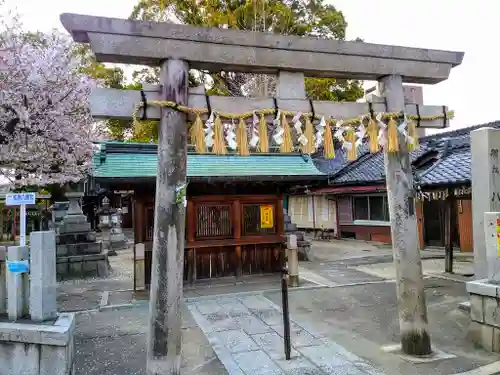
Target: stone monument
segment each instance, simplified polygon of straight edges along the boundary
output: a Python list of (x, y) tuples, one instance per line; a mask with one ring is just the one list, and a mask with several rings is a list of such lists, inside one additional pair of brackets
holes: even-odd
[(75, 316), (71, 313), (57, 313), (56, 248), (54, 231), (32, 232), (30, 236), (30, 246), (12, 246), (7, 249), (8, 261), (3, 261), (5, 249), (0, 249), (0, 279), (0, 291), (7, 291), (0, 294), (0, 315), (4, 315), (0, 323), (0, 374), (19, 375), (29, 374), (36, 375), (56, 374), (75, 375), (74, 363), (75, 353), (74, 339), (75, 327)]
[(102, 244), (96, 240), (96, 233), (91, 229), (91, 225), (82, 211), (79, 201), (85, 193), (73, 190), (67, 191), (66, 195), (69, 201), (66, 213), (60, 221), (55, 224), (57, 236), (56, 240), (57, 244), (57, 273), (60, 278), (77, 277), (100, 277), (107, 276), (109, 267), (108, 262), (107, 255), (102, 253)]
[(499, 153), (500, 147), (500, 129), (486, 127), (475, 130), (470, 133), (471, 143), (471, 176), (472, 198), (473, 239), (474, 253), (474, 270), (475, 278), (479, 280), (487, 278), (487, 268), (484, 231), (484, 212), (500, 212), (500, 157)]

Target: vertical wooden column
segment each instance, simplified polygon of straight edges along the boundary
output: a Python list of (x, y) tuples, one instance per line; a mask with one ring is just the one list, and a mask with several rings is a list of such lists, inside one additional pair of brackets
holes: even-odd
[(138, 196), (134, 198), (134, 242), (139, 243), (144, 242), (144, 235), (145, 227), (144, 229), (145, 217), (145, 209), (142, 196), (138, 194)]
[(12, 225), (11, 230), (14, 243), (16, 243), (17, 229), (17, 211), (16, 207), (13, 207), (11, 213), (12, 211)]
[[(385, 167), (394, 259), (396, 270), (399, 318), (402, 349), (404, 353), (412, 355), (425, 355), (431, 353), (431, 344), (428, 329), (427, 313), (420, 255), (418, 246), (417, 223), (412, 171), (407, 144), (404, 135), (398, 132), (399, 152), (385, 153)], [(379, 93), (386, 99), (387, 112), (398, 112), (404, 110), (404, 98), (402, 77), (396, 75), (384, 76), (379, 81)]]
[[(150, 289), (150, 311), (147, 347), (147, 364), (146, 369), (148, 375), (180, 374), (181, 354), (181, 304), (183, 292), (184, 247), (185, 237), (185, 207), (182, 201), (177, 202), (176, 189), (186, 185), (187, 139), (187, 126), (186, 115), (174, 109), (163, 108), (161, 115), (158, 148), (158, 166), (156, 182), (155, 216), (154, 223), (152, 277)], [(161, 96), (163, 100), (175, 102), (180, 105), (187, 105), (188, 93), (188, 63), (178, 60), (167, 60), (161, 64)]]
[(276, 220), (276, 226), (277, 234), (280, 235), (284, 235), (285, 231), (284, 222), (284, 211), (283, 200), (283, 196), (280, 196), (276, 203), (276, 210), (275, 214)]
[(445, 272), (452, 273), (453, 271), (453, 236), (452, 215), (455, 214), (457, 213), (453, 211), (453, 206), (454, 198), (452, 189), (448, 189), (449, 191), (448, 197), (446, 198), (445, 209), (445, 226), (444, 230), (445, 238)]
[(423, 206), (424, 202), (422, 197), (422, 199), (416, 201), (416, 207), (417, 223), (417, 227), (419, 243), (419, 249), (422, 250), (425, 248), (424, 231), (424, 226), (425, 222), (424, 221), (425, 219), (423, 215)]
[(315, 197), (312, 193), (311, 196), (311, 200), (313, 220), (313, 238), (316, 239), (316, 212), (315, 201)]
[[(233, 202), (233, 216), (234, 238), (237, 241), (241, 239), (242, 226), (242, 222), (241, 220), (242, 216), (241, 207), (241, 203), (239, 199), (238, 199)], [(240, 244), (235, 247), (235, 276), (238, 278), (242, 276), (242, 249)]]
[[(283, 202), (283, 198), (281, 195), (276, 202), (276, 212), (274, 213), (275, 217), (276, 227), (276, 231), (278, 235), (283, 236), (285, 235), (284, 210)], [(274, 254), (276, 260), (279, 262), (280, 268), (284, 268), (286, 261), (286, 251), (287, 251), (285, 242), (284, 241), (280, 249), (279, 254)]]
[[(196, 221), (196, 213), (195, 206), (193, 201), (189, 200), (187, 204), (187, 239), (188, 243), (192, 243), (195, 241)], [(194, 285), (196, 278), (196, 249), (191, 247), (188, 251), (188, 282), (192, 285)]]

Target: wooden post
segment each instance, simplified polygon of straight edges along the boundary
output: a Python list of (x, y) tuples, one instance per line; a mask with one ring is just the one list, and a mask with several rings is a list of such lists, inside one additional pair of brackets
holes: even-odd
[(311, 196), (312, 213), (313, 217), (312, 219), (313, 223), (313, 238), (316, 239), (316, 214), (315, 201), (315, 197), (312, 193)]
[(12, 239), (13, 243), (16, 244), (17, 230), (17, 209), (14, 207), (11, 212), (12, 212), (12, 225), (11, 229)]
[(453, 195), (452, 189), (449, 189), (449, 194), (445, 202), (445, 226), (444, 230), (445, 236), (445, 272), (453, 273), (453, 231), (452, 220), (454, 196)]
[[(241, 209), (241, 203), (239, 199), (236, 199), (233, 204), (233, 219), (234, 235), (234, 239), (238, 241), (241, 239), (242, 220), (241, 219), (242, 214)], [(240, 278), (242, 275), (242, 248), (240, 244), (235, 247), (235, 274), (236, 278)]]
[[(186, 184), (187, 136), (186, 115), (173, 109), (163, 109), (159, 132), (158, 155), (158, 169), (156, 183), (155, 216), (154, 224), (152, 277), (150, 290), (150, 311), (147, 350), (147, 375), (180, 375), (181, 353), (181, 303), (182, 299), (185, 217), (185, 208), (183, 202), (176, 202), (176, 188)], [(178, 60), (166, 60), (161, 66), (162, 96), (164, 100), (176, 102), (181, 105), (187, 105), (188, 83), (188, 63)]]
[[(407, 145), (404, 137), (400, 132), (399, 137), (399, 152), (385, 153), (385, 168), (391, 227), (392, 243), (396, 270), (398, 306), (402, 348), (404, 353), (412, 355), (423, 355), (431, 353), (431, 345), (428, 327), (424, 288), (422, 273), (422, 266), (418, 246), (417, 227), (412, 170)], [(386, 99), (387, 111), (396, 112), (404, 109), (404, 100), (402, 76), (390, 75), (379, 79), (379, 93)]]
[[(188, 243), (194, 243), (195, 239), (196, 223), (196, 210), (193, 201), (189, 200), (187, 204), (187, 239)], [(187, 279), (190, 285), (194, 285), (196, 280), (196, 249), (191, 247), (188, 251), (188, 275)]]

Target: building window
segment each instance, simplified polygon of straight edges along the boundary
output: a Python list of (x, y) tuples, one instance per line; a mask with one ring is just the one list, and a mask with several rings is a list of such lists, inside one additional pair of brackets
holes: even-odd
[[(262, 228), (261, 224), (261, 220), (260, 211), (261, 213), (260, 205), (245, 204), (242, 205), (243, 217), (243, 221), (242, 236), (260, 235), (264, 235), (275, 234), (276, 230), (275, 218), (273, 218), (273, 228)], [(273, 217), (275, 214), (276, 210), (273, 204)]]
[(196, 206), (196, 218), (197, 216), (195, 237), (198, 239), (215, 238), (228, 238), (232, 237), (233, 231), (231, 216), (231, 206), (227, 204), (201, 204)]
[(389, 222), (389, 214), (387, 196), (363, 196), (361, 197), (354, 197), (353, 202), (354, 220), (361, 220), (378, 221)]
[(369, 208), (368, 197), (364, 196), (365, 197), (357, 197), (353, 198), (354, 218), (354, 220), (369, 220)]

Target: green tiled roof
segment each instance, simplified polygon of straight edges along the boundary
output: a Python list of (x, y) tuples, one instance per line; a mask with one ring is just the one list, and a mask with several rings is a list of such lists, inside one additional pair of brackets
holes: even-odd
[[(317, 170), (310, 157), (297, 154), (255, 154), (248, 156), (229, 155), (219, 156), (211, 154), (189, 154), (187, 162), (187, 178), (242, 177), (319, 177), (326, 176)], [(155, 145), (145, 145), (129, 143), (112, 143), (105, 143), (100, 152), (94, 154), (92, 174), (95, 178), (128, 178), (155, 177), (157, 173), (157, 157)]]

